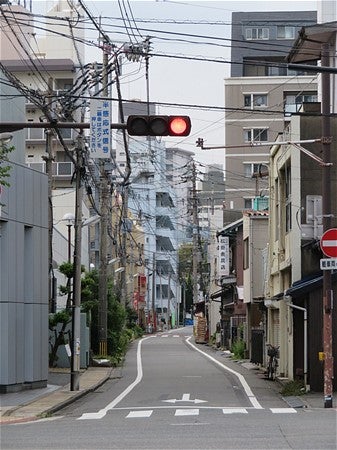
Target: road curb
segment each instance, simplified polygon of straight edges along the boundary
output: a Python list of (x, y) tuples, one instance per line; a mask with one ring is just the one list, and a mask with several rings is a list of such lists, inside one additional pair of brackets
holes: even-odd
[[(19, 423), (32, 422), (53, 414), (62, 409), (91, 392), (93, 392), (105, 383), (110, 379), (115, 368), (112, 367), (106, 374), (106, 375), (93, 385), (80, 391), (70, 391), (70, 384), (61, 387), (51, 394), (47, 394), (40, 397), (36, 401), (29, 402), (13, 408), (5, 412), (0, 419), (0, 424), (2, 425)], [(16, 417), (15, 413), (28, 406), (38, 402), (49, 397), (53, 403), (52, 394), (64, 395), (65, 399), (53, 400), (56, 402), (49, 407), (43, 407), (40, 411), (35, 414), (30, 414), (26, 417)]]

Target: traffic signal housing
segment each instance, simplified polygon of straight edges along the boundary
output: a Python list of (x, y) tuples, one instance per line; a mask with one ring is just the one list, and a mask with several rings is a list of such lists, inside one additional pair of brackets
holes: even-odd
[(127, 130), (129, 135), (134, 136), (175, 136), (180, 137), (189, 135), (191, 130), (191, 121), (189, 116), (167, 116), (157, 115), (153, 116), (141, 115), (130, 115), (127, 120)]

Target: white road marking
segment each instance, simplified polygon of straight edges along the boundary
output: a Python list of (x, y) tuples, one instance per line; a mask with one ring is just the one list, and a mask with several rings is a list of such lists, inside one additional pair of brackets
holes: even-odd
[(191, 402), (196, 404), (199, 403), (205, 403), (208, 401), (197, 399), (190, 399), (190, 394), (188, 393), (184, 393), (181, 399), (173, 399), (163, 400), (163, 402), (173, 403), (182, 402)]
[(141, 346), (143, 341), (152, 338), (152, 336), (143, 338), (139, 341), (137, 349), (137, 376), (134, 382), (132, 383), (117, 397), (104, 408), (99, 411), (95, 413), (86, 413), (81, 416), (76, 420), (84, 420), (101, 419), (106, 415), (108, 411), (112, 409), (131, 392), (136, 385), (139, 384), (142, 379), (143, 375), (142, 363), (141, 356)]
[(151, 416), (153, 412), (153, 410), (142, 410), (140, 411), (130, 411), (126, 418), (147, 418)]
[(249, 400), (256, 410), (257, 409), (263, 409), (263, 408), (256, 398), (247, 382), (243, 376), (239, 373), (228, 367), (220, 362), (216, 359), (206, 353), (202, 351), (190, 342), (191, 337), (189, 337), (186, 341), (191, 347), (208, 358), (227, 371), (237, 376)]
[(199, 415), (199, 409), (177, 409), (175, 413), (175, 416), (189, 416), (194, 415), (192, 416)]
[(285, 414), (292, 413), (297, 413), (296, 409), (292, 408), (270, 408), (270, 411), (273, 413), (278, 414), (287, 413)]
[(222, 410), (223, 414), (237, 414), (235, 413), (242, 414), (248, 414), (248, 411), (246, 409), (242, 408), (227, 408), (229, 409), (224, 409)]

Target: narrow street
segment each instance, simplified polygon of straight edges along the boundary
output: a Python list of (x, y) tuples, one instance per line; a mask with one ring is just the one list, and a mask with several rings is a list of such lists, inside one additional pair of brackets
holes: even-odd
[(10, 449), (175, 449), (332, 449), (336, 448), (336, 411), (332, 409), (293, 409), (281, 398), (278, 384), (264, 379), (263, 375), (232, 360), (222, 352), (214, 350), (207, 346), (194, 344), (190, 327), (146, 337), (132, 344), (118, 376), (106, 383), (97, 390), (60, 411), (57, 415), (31, 423), (1, 426), (1, 449)]

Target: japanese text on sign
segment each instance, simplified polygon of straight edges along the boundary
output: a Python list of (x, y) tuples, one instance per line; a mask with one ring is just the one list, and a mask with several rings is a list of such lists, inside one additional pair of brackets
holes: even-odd
[(90, 103), (90, 154), (92, 158), (110, 158), (111, 134), (110, 124), (111, 124), (110, 102), (105, 100), (92, 99)]
[(230, 263), (229, 252), (229, 239), (226, 235), (225, 237), (220, 237), (219, 239), (219, 243), (218, 250), (219, 248), (218, 257), (218, 272), (220, 277), (229, 275), (229, 267)]
[(320, 262), (320, 269), (323, 270), (332, 270), (337, 268), (337, 259), (335, 258), (327, 258), (325, 259), (321, 259)]

